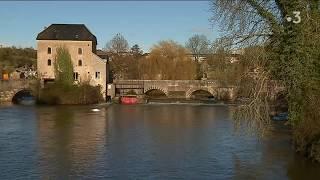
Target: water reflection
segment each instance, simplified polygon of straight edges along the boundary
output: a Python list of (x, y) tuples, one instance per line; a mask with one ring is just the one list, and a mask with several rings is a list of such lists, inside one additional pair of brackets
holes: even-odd
[(40, 164), (42, 179), (47, 179), (52, 178), (63, 179), (66, 177), (80, 177), (84, 175), (88, 172), (88, 168), (92, 167), (97, 157), (102, 150), (105, 144), (106, 128), (105, 109), (97, 113), (92, 113), (88, 107), (70, 107), (63, 106), (59, 107), (43, 107), (38, 109), (37, 114), (38, 121), (39, 143)]
[(129, 106), (113, 105), (106, 108), (102, 108), (100, 112), (92, 112), (90, 106), (26, 107), (19, 106), (5, 107), (0, 107), (0, 173), (2, 179), (142, 179), (251, 179), (318, 179), (320, 175), (320, 166), (309, 161), (294, 153), (291, 145), (289, 132), (280, 124), (274, 124), (272, 131), (262, 140), (244, 133), (245, 128), (235, 133), (229, 107), (209, 106), (174, 105), (145, 105)]
[(37, 148), (36, 150), (37, 143), (36, 139), (38, 135), (37, 134), (37, 127), (34, 120), (35, 118), (35, 107), (31, 107), (13, 106), (8, 104), (6, 105), (1, 105), (0, 108), (0, 171), (1, 179), (36, 179), (39, 175), (37, 169), (38, 168), (37, 161)]

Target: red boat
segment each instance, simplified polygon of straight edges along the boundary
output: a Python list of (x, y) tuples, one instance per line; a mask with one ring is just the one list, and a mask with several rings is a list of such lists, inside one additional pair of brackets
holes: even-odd
[(134, 95), (128, 95), (126, 96), (122, 96), (120, 99), (121, 104), (125, 104), (128, 105), (133, 104), (137, 104), (138, 102), (138, 98)]

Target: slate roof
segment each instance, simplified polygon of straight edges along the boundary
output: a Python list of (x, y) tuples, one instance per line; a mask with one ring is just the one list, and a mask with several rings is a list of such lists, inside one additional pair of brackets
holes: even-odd
[(36, 39), (39, 40), (64, 40), (83, 41), (92, 41), (96, 43), (97, 45), (97, 40), (96, 38), (89, 30), (84, 24), (51, 24), (50, 26), (39, 33)]

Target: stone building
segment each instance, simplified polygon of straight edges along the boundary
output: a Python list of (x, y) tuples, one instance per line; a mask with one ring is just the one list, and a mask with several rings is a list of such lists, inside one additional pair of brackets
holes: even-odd
[(74, 73), (74, 77), (75, 83), (87, 82), (94, 86), (101, 86), (104, 97), (106, 97), (107, 85), (108, 81), (107, 70), (107, 60), (99, 57), (96, 53), (97, 39), (89, 30), (84, 24), (52, 24), (39, 33), (36, 39), (37, 41), (37, 69), (38, 77), (45, 82), (50, 81), (54, 81), (55, 77), (54, 68), (54, 63), (56, 56), (56, 52), (57, 48), (62, 47), (67, 48), (70, 54), (73, 64)]

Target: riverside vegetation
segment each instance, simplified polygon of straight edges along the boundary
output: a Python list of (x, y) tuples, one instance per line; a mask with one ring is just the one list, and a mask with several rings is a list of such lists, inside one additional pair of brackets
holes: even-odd
[(0, 75), (3, 72), (12, 73), (15, 69), (19, 68), (24, 67), (24, 66), (29, 68), (36, 67), (36, 61), (37, 53), (35, 49), (31, 48), (25, 48), (7, 47), (4, 47), (0, 48)]
[(73, 66), (70, 55), (67, 49), (63, 47), (57, 48), (57, 54), (54, 62), (55, 74), (56, 78), (54, 82), (48, 84), (43, 88), (38, 91), (38, 99), (39, 103), (48, 104), (91, 104), (100, 102), (103, 99), (101, 93), (101, 87), (97, 86), (92, 86), (87, 82), (83, 82), (79, 84), (74, 84), (73, 70)]
[(269, 125), (267, 96), (270, 94), (262, 92), (263, 87), (268, 87), (268, 80), (275, 80), (282, 83), (285, 87), (285, 92), (288, 103), (289, 122), (293, 130), (293, 143), (295, 144), (296, 150), (315, 160), (320, 162), (320, 93), (320, 32), (320, 0), (278, 0), (274, 1), (254, 0), (235, 0), (231, 1), (219, 0), (213, 0), (211, 6), (214, 15), (213, 20), (224, 27), (225, 37), (230, 39), (235, 46), (244, 48), (257, 45), (262, 47), (260, 55), (255, 58), (258, 72), (256, 78), (252, 80), (253, 86), (249, 89), (251, 92), (251, 102), (247, 105), (241, 106), (238, 112), (238, 122), (247, 124), (253, 128), (260, 130)]

